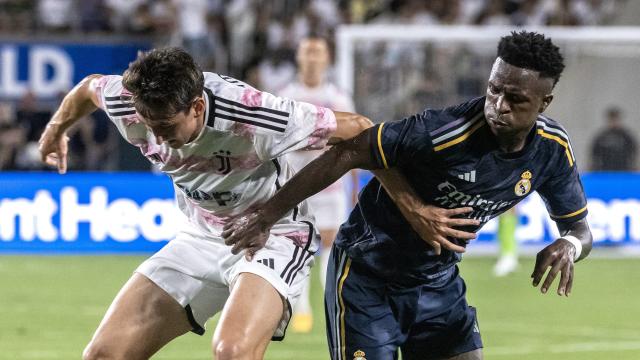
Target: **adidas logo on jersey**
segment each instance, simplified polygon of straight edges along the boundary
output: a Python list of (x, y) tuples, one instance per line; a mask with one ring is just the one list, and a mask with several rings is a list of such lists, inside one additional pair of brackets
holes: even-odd
[(263, 259), (257, 260), (257, 262), (262, 264), (266, 266), (272, 268), (270, 269), (274, 269), (274, 260), (273, 258), (269, 258), (267, 259)]
[(462, 174), (458, 175), (458, 178), (466, 181), (474, 183), (476, 180), (476, 170), (472, 170), (472, 171)]

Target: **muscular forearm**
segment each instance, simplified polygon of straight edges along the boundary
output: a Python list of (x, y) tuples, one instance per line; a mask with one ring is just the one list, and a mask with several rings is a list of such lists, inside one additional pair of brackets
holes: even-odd
[(336, 117), (336, 130), (332, 135), (329, 141), (329, 145), (333, 145), (345, 140), (353, 138), (365, 130), (373, 126), (373, 123), (365, 116), (353, 113), (335, 111), (334, 113)]
[(586, 218), (570, 224), (564, 224), (558, 223), (558, 228), (560, 232), (561, 236), (565, 236), (569, 235), (579, 239), (582, 246), (582, 250), (580, 256), (576, 261), (586, 258), (589, 254), (592, 248), (592, 235), (589, 228)]
[(327, 151), (306, 166), (292, 178), (265, 204), (261, 210), (263, 218), (269, 225), (273, 224), (294, 207), (305, 199), (319, 192), (334, 182), (355, 166), (349, 150), (344, 148), (343, 144), (338, 144)]
[(93, 92), (96, 81), (101, 75), (89, 75), (77, 85), (66, 95), (57, 111), (55, 112), (47, 126), (53, 130), (56, 134), (62, 134), (79, 119), (88, 115), (97, 109), (97, 101)]
[(373, 174), (376, 176), (388, 194), (397, 206), (406, 219), (410, 221), (415, 215), (414, 210), (419, 208), (422, 204), (419, 197), (411, 187), (402, 173), (396, 168), (391, 168), (389, 169), (382, 169), (372, 170)]

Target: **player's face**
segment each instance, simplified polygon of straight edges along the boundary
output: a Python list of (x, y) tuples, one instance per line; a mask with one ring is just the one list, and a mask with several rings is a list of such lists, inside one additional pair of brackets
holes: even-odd
[(166, 143), (172, 148), (177, 149), (194, 140), (200, 132), (203, 126), (203, 120), (205, 105), (203, 98), (197, 98), (193, 103), (189, 110), (185, 112), (180, 112), (174, 116), (160, 122), (156, 121), (151, 121), (145, 120), (145, 124), (153, 133), (156, 138), (157, 144)]
[(544, 111), (554, 97), (551, 93), (553, 86), (553, 79), (541, 77), (537, 71), (516, 67), (505, 62), (500, 58), (496, 58), (488, 82), (484, 112), (486, 120), (492, 132), (497, 136), (526, 136), (535, 123), (538, 114)]
[(302, 74), (310, 74), (319, 75), (323, 74), (329, 63), (329, 52), (327, 42), (321, 39), (306, 39), (301, 42), (298, 48), (297, 55), (297, 61)]

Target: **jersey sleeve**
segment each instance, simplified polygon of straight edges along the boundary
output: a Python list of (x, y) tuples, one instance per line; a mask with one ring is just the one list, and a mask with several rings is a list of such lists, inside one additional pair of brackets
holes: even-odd
[(570, 223), (575, 222), (587, 216), (587, 202), (582, 183), (579, 176), (578, 170), (570, 150), (565, 150), (563, 154), (558, 158), (557, 170), (555, 174), (546, 181), (537, 191), (543, 199), (550, 216), (555, 222)]
[(215, 129), (230, 131), (238, 135), (251, 138), (258, 156), (263, 160), (272, 159), (293, 151), (311, 149), (321, 149), (326, 145), (330, 137), (335, 131), (337, 126), (335, 115), (330, 109), (273, 95), (269, 93), (260, 91), (246, 85), (241, 87), (237, 86), (231, 91), (222, 92), (214, 97)]
[(372, 138), (370, 141), (372, 155), (376, 162), (379, 168), (389, 168), (404, 164), (412, 160), (419, 151), (421, 157), (430, 156), (433, 152), (433, 148), (431, 138), (427, 130), (424, 117), (420, 114), (418, 114), (399, 121), (387, 122), (376, 125), (371, 133)]
[(143, 125), (139, 119), (134, 106), (131, 94), (122, 85), (122, 77), (115, 75), (106, 75), (101, 78), (96, 89), (96, 95), (100, 102), (100, 108), (105, 111), (108, 117), (116, 126), (121, 135), (130, 143), (135, 144), (146, 142), (147, 134), (147, 128)]

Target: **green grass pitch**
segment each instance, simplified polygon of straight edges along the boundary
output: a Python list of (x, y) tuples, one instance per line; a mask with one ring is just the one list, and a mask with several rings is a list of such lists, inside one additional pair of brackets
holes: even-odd
[[(506, 278), (496, 279), (490, 274), (494, 258), (467, 257), (462, 263), (462, 274), (467, 283), (469, 302), (478, 308), (479, 324), (483, 336), (486, 359), (551, 360), (640, 359), (640, 259), (608, 259), (594, 258), (578, 264), (572, 295), (568, 299), (552, 293), (544, 295), (530, 285), (529, 277), (533, 264), (532, 259), (524, 259), (518, 272)], [(31, 359), (79, 359), (82, 351), (116, 292), (143, 258), (123, 256), (82, 257), (78, 256), (0, 256), (0, 359), (16, 360)], [(312, 292), (316, 309), (314, 329), (311, 334), (301, 335), (289, 332), (284, 342), (270, 345), (266, 358), (273, 360), (301, 359), (310, 360), (328, 359), (324, 334), (324, 319), (322, 311), (322, 295), (316, 280)], [(210, 359), (211, 330), (215, 324), (211, 322), (204, 337), (189, 334), (178, 339), (159, 352), (153, 359)]]

